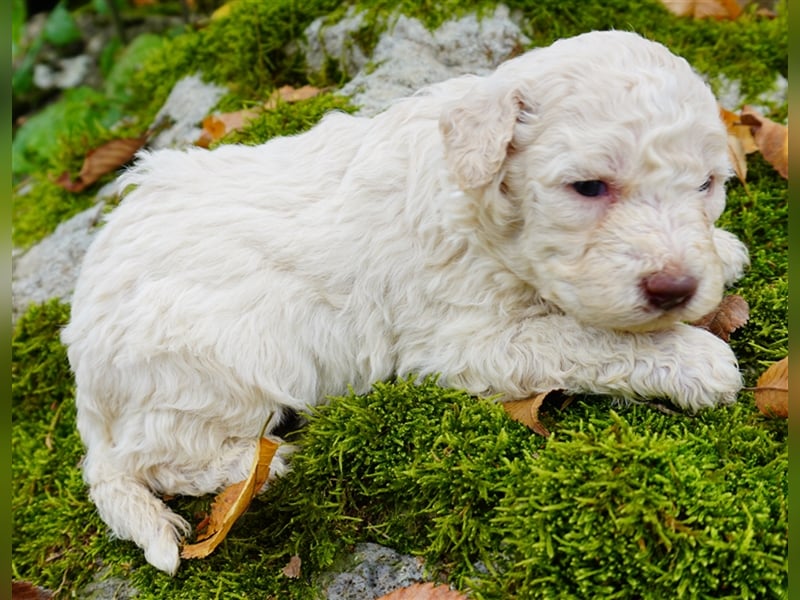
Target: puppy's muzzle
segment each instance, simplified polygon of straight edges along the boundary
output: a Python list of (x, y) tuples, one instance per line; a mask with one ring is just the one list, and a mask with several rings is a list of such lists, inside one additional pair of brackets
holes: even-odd
[(687, 304), (695, 294), (698, 284), (697, 279), (684, 273), (664, 270), (643, 278), (641, 285), (646, 298), (651, 307), (661, 310), (669, 310)]

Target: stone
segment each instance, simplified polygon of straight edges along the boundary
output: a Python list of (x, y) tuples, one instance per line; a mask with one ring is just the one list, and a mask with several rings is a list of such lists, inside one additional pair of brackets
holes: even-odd
[(401, 554), (390, 548), (374, 543), (357, 544), (348, 565), (338, 572), (321, 576), (323, 595), (328, 600), (364, 600), (377, 598), (395, 590), (425, 580), (421, 561), (415, 557)]
[(101, 219), (105, 203), (100, 202), (60, 224), (53, 233), (24, 253), (13, 255), (12, 300), (12, 323), (16, 321), (31, 303), (43, 302), (55, 297), (65, 302), (70, 301), (81, 262)]

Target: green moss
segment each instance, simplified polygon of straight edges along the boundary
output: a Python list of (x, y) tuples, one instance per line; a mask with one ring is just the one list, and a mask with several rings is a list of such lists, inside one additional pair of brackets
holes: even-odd
[(140, 113), (154, 115), (176, 82), (185, 75), (198, 72), (209, 80), (228, 87), (238, 95), (254, 99), (265, 98), (273, 87), (287, 83), (296, 83), (304, 79), (302, 55), (286, 52), (287, 45), (300, 37), (303, 29), (316, 17), (326, 14), (339, 4), (331, 0), (317, 0), (300, 3), (289, 0), (266, 2), (258, 0), (242, 0), (232, 4), (229, 16), (214, 20), (204, 29), (187, 32), (170, 40), (161, 51), (152, 56), (134, 77), (132, 86), (136, 91), (136, 104)]
[[(184, 563), (175, 579), (155, 571), (132, 543), (111, 540), (88, 499), (80, 475), (81, 442), (75, 430), (74, 387), (58, 333), (68, 316), (68, 306), (54, 302), (32, 307), (17, 325), (12, 344), (12, 481), (13, 575), (71, 596), (100, 572), (129, 579), (143, 598), (313, 598), (317, 593), (312, 579), (359, 541), (374, 541), (426, 557), (428, 567), (478, 598), (651, 598), (678, 597), (785, 598), (787, 575), (787, 424), (759, 417), (750, 394), (743, 391), (736, 405), (697, 415), (665, 414), (645, 405), (619, 406), (606, 398), (578, 398), (566, 409), (546, 408), (545, 417), (555, 436), (545, 441), (508, 419), (499, 406), (433, 385), (401, 381), (379, 384), (369, 395), (340, 398), (310, 416), (292, 472), (256, 501), (212, 557)], [(261, 104), (276, 85), (305, 83), (299, 58), (284, 49), (312, 19), (340, 6), (331, 0), (309, 2), (241, 0), (229, 17), (164, 40), (131, 75), (114, 79), (109, 88), (130, 99), (123, 109), (134, 128), (149, 123), (178, 78), (195, 71), (232, 89), (219, 108), (229, 110)], [(740, 82), (749, 102), (786, 72), (786, 3), (775, 21), (747, 16), (733, 23), (673, 18), (657, 1), (611, 0), (589, 6), (582, 0), (510, 0), (509, 7), (522, 10), (522, 24), (536, 46), (590, 29), (633, 29), (669, 45), (714, 80), (720, 73)], [(743, 239), (751, 251), (751, 268), (732, 291), (745, 296), (751, 307), (750, 322), (731, 339), (749, 385), (768, 363), (787, 354), (788, 186), (759, 156), (752, 155), (747, 188), (733, 180), (729, 185), (729, 206), (719, 223)], [(50, 127), (41, 124), (13, 150), (36, 171), (30, 191), (14, 198), (14, 242), (27, 246), (91, 202), (91, 194), (72, 195), (50, 183), (50, 176), (78, 169), (86, 148), (111, 136), (112, 119), (96, 121), (96, 115), (120, 108), (86, 91), (86, 112), (77, 103)], [(251, 144), (307, 129), (329, 109), (353, 110), (343, 99), (327, 94), (296, 104), (282, 104), (221, 142)], [(404, 2), (399, 10), (434, 27), (453, 15), (493, 10), (494, 2)], [(397, 2), (358, 2), (369, 14), (354, 42), (369, 50), (391, 21)], [(207, 498), (171, 500), (172, 508), (194, 523), (211, 502)], [(295, 552), (303, 558), (303, 577), (290, 581), (279, 572)], [(342, 82), (338, 66), (332, 61), (323, 80)], [(777, 106), (772, 116), (786, 116), (787, 106)]]
[(83, 451), (75, 427), (74, 386), (63, 348), (58, 339), (59, 328), (67, 323), (69, 307), (54, 301), (31, 309), (17, 325), (12, 344), (12, 480), (13, 548), (12, 571), (15, 578), (34, 581), (56, 590), (67, 576), (77, 585), (91, 578), (94, 543), (103, 527), (83, 493), (78, 466)]
[(780, 177), (757, 153), (748, 158), (748, 179), (746, 189), (737, 179), (729, 182), (728, 206), (720, 221), (720, 225), (736, 234), (749, 248), (751, 264), (749, 269), (731, 291), (744, 297), (750, 307), (750, 321), (741, 329), (733, 334), (732, 344), (750, 385), (754, 385), (758, 376), (769, 363), (786, 356), (788, 346), (788, 182)]
[(93, 193), (87, 192), (78, 194), (69, 192), (52, 182), (48, 177), (34, 176), (23, 185), (28, 190), (23, 193), (14, 193), (13, 200), (12, 238), (15, 247), (27, 248), (54, 231), (58, 224), (91, 206), (93, 202)]
[(347, 544), (363, 538), (424, 554), (430, 567), (447, 572), (449, 579), (479, 598), (632, 598), (666, 598), (681, 590), (680, 597), (779, 598), (786, 585), (787, 478), (786, 428), (760, 418), (748, 398), (736, 406), (693, 417), (663, 414), (643, 405), (618, 408), (617, 415), (603, 399), (581, 399), (558, 414), (555, 435), (546, 441), (507, 419), (500, 406), (436, 387), (430, 379), (418, 387), (407, 381), (376, 385), (368, 396), (339, 398), (316, 413), (304, 435), (293, 473), (267, 493), (259, 510), (265, 523), (279, 523), (292, 517), (290, 535), (295, 550), (312, 565), (327, 566)]
[(219, 141), (218, 144), (240, 143), (250, 145), (260, 144), (276, 136), (297, 134), (311, 128), (327, 113), (334, 110), (353, 112), (355, 109), (346, 98), (329, 93), (325, 93), (303, 101), (291, 103), (279, 102), (274, 109), (267, 110), (249, 122), (243, 129), (232, 132)]

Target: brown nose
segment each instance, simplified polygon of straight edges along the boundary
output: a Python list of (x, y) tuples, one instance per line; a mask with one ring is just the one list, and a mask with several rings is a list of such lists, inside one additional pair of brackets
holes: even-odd
[(686, 304), (692, 297), (696, 291), (698, 282), (694, 277), (681, 273), (677, 273), (664, 270), (645, 277), (642, 281), (642, 287), (650, 305), (661, 310), (668, 310)]

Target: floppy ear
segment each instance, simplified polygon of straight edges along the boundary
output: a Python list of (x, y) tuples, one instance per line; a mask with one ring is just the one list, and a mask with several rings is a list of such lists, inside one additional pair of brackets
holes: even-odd
[(462, 189), (476, 189), (486, 186), (498, 172), (506, 157), (509, 144), (512, 139), (514, 127), (523, 105), (521, 93), (489, 79), (475, 86), (467, 95), (444, 108), (439, 120), (439, 126), (444, 140), (445, 160)]

